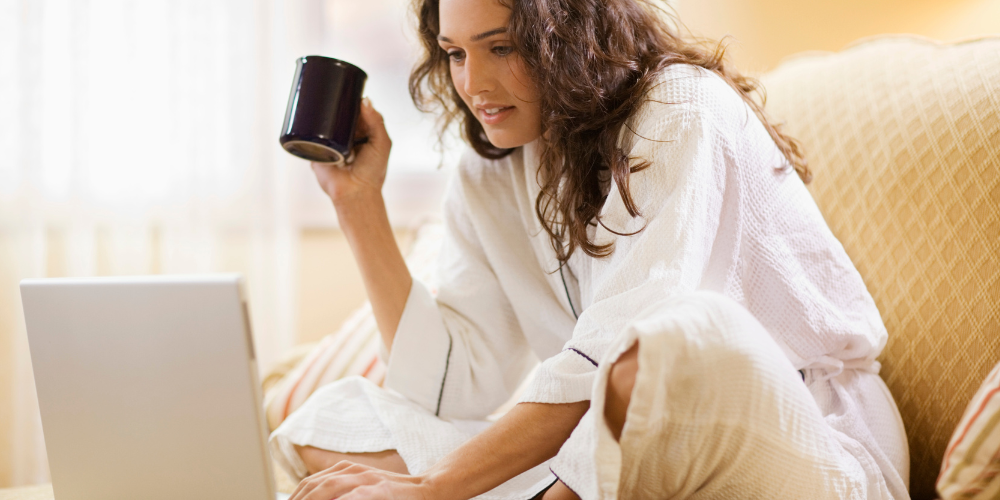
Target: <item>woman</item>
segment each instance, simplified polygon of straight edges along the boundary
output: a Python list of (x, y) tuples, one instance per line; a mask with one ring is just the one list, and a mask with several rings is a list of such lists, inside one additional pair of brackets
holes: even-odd
[[(908, 460), (901, 422), (875, 362), (887, 336), (869, 293), (803, 187), (808, 172), (794, 142), (771, 126), (748, 97), (754, 85), (722, 64), (720, 51), (708, 52), (675, 37), (653, 8), (638, 0), (417, 0), (421, 39), (427, 52), (411, 77), (411, 91), (418, 106), (438, 105), (446, 121), (458, 119), (473, 150), (465, 155), (444, 207), (447, 227), (436, 296), (410, 277), (393, 239), (380, 193), (391, 144), (378, 114), (367, 102), (360, 116), (370, 138), (349, 170), (313, 164), (319, 183), (330, 197), (358, 261), (388, 355), (387, 391), (355, 377), (324, 387), (282, 425), (271, 438), (273, 453), (292, 475), (303, 478), (293, 500), (340, 498), (521, 499), (706, 497), (710, 498), (905, 498)], [(511, 395), (539, 359), (541, 363), (513, 409), (492, 425), (484, 419)]]

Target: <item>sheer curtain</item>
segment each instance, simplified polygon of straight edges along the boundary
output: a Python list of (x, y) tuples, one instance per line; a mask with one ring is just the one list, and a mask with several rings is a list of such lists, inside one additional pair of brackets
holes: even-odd
[(265, 366), (293, 343), (297, 233), (292, 187), (303, 166), (276, 146), (294, 58), (304, 52), (320, 25), (309, 21), (320, 0), (0, 0), (0, 487), (48, 481), (48, 473), (17, 282), (30, 277), (236, 271), (246, 275), (260, 365)]

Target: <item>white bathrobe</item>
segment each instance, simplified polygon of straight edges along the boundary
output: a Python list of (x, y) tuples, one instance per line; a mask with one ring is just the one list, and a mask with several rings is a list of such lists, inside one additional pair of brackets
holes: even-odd
[[(808, 420), (818, 432), (838, 443), (838, 454), (818, 474), (850, 476), (845, 484), (865, 484), (859, 498), (906, 498), (908, 459), (901, 419), (879, 376), (877, 358), (888, 336), (870, 294), (838, 241), (832, 235), (806, 189), (752, 111), (723, 79), (701, 69), (678, 64), (665, 70), (620, 139), (631, 157), (651, 161), (650, 167), (631, 175), (629, 189), (642, 217), (631, 218), (613, 182), (592, 239), (598, 244), (614, 243), (612, 256), (594, 259), (577, 250), (562, 272), (536, 214), (538, 150), (532, 142), (502, 160), (485, 160), (470, 152), (464, 156), (445, 201), (446, 232), (435, 290), (415, 280), (394, 338), (384, 390), (361, 379), (347, 379), (323, 388), (274, 432), (270, 440), (275, 456), (295, 478), (306, 472), (292, 445), (308, 445), (340, 452), (398, 451), (412, 473), (420, 473), (490, 423), (484, 419), (510, 397), (532, 368), (541, 361), (520, 402), (562, 403), (601, 399), (609, 362), (639, 334), (626, 332), (648, 307), (706, 291), (725, 298), (728, 318), (747, 317), (746, 329), (763, 332), (762, 342), (779, 355), (777, 378), (799, 402), (779, 418), (793, 423)], [(601, 408), (589, 411), (558, 456), (477, 499), (528, 499), (558, 477), (585, 500), (617, 496), (619, 466), (629, 451), (606, 439)], [(778, 478), (783, 464), (772, 460), (757, 467)], [(697, 370), (715, 370), (695, 357), (685, 361)], [(794, 441), (781, 427), (766, 439)], [(669, 397), (667, 403), (698, 407), (698, 402)], [(697, 308), (663, 307), (675, 316)], [(686, 331), (684, 338), (698, 340), (697, 329)], [(792, 443), (815, 452), (814, 443)], [(747, 411), (748, 420), (765, 415)], [(670, 407), (654, 410), (669, 415)], [(711, 481), (709, 470), (698, 472)]]

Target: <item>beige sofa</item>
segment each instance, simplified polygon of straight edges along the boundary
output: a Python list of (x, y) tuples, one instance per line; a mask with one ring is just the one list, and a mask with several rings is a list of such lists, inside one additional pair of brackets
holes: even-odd
[(786, 123), (785, 130), (801, 141), (815, 175), (810, 190), (831, 227), (858, 268), (875, 299), (889, 332), (889, 341), (881, 357), (882, 374), (896, 400), (906, 426), (911, 456), (911, 496), (917, 500), (936, 498), (934, 487), (945, 447), (973, 393), (1000, 358), (1000, 36), (947, 45), (912, 37), (881, 37), (862, 41), (837, 54), (801, 54), (762, 78), (768, 93), (767, 112)]

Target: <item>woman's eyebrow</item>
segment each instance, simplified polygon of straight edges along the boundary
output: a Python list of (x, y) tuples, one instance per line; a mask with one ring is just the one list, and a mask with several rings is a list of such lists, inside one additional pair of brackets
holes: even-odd
[[(502, 27), (494, 29), (475, 35), (471, 39), (472, 42), (479, 41), (497, 34), (504, 33), (507, 31), (507, 27)], [(442, 35), (438, 35), (436, 40), (443, 41), (449, 43), (454, 43), (452, 40)]]

